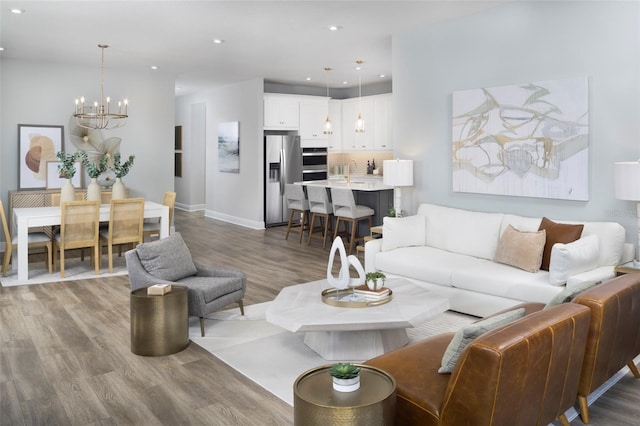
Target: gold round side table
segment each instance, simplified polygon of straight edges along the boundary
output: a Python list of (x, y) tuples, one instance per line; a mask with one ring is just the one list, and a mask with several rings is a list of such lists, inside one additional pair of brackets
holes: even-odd
[(188, 324), (188, 288), (183, 286), (172, 285), (172, 290), (164, 295), (147, 295), (147, 287), (131, 291), (130, 300), (131, 334), (131, 351), (136, 354), (146, 356), (159, 356), (172, 354), (183, 350), (189, 345)]
[(360, 388), (352, 392), (341, 392), (333, 390), (332, 379), (328, 372), (332, 365), (325, 365), (310, 370), (300, 375), (294, 383), (294, 424), (299, 426), (326, 425), (372, 426), (379, 425), (396, 425), (396, 383), (392, 376), (380, 369), (371, 366), (361, 365), (360, 380)]

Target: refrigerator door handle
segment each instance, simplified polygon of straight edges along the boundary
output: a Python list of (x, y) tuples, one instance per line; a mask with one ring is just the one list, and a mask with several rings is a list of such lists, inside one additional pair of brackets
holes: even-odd
[(280, 165), (281, 169), (280, 184), (280, 195), (284, 196), (285, 190), (285, 182), (287, 182), (287, 176), (288, 172), (286, 166), (286, 156), (285, 149), (283, 148), (280, 153)]

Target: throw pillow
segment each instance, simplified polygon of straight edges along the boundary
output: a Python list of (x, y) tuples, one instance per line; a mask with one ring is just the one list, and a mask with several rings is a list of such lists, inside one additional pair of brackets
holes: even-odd
[(507, 324), (523, 317), (525, 313), (525, 308), (518, 309), (490, 317), (464, 327), (457, 332), (448, 346), (442, 359), (441, 366), (437, 372), (443, 374), (452, 372), (459, 357), (469, 343), (470, 343), (476, 338), (487, 332)]
[(596, 285), (601, 283), (603, 281), (589, 281), (576, 285), (571, 288), (566, 289), (559, 293), (555, 296), (547, 303), (543, 309), (547, 309), (553, 306), (561, 304), (570, 302), (579, 294)]
[(549, 271), (549, 278), (550, 284), (559, 286), (564, 285), (569, 277), (576, 274), (594, 269), (598, 266), (599, 254), (599, 237), (596, 235), (591, 235), (579, 239), (571, 243), (565, 244), (561, 243), (557, 243), (552, 247)]
[(509, 224), (501, 236), (494, 257), (494, 261), (512, 266), (534, 273), (539, 271), (542, 259), (546, 238), (546, 234), (545, 230), (533, 232), (522, 232), (517, 230)]
[(396, 218), (394, 217), (383, 217), (383, 228), (382, 251), (392, 250), (396, 248), (414, 246), (425, 246), (425, 237), (426, 217), (419, 215), (409, 216)]
[(538, 230), (546, 230), (546, 242), (543, 254), (542, 264), (540, 269), (548, 271), (550, 262), (552, 248), (555, 243), (569, 243), (579, 239), (582, 233), (584, 225), (580, 224), (563, 224), (554, 222), (544, 217), (543, 218)]
[(143, 243), (136, 248), (138, 255), (143, 266), (148, 273), (163, 280), (174, 281), (197, 274), (197, 270), (194, 264), (188, 248), (186, 244), (179, 233), (175, 232), (166, 238), (147, 243)]

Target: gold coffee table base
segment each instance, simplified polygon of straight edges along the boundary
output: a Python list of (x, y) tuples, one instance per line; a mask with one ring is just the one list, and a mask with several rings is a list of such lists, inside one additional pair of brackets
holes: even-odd
[(382, 425), (395, 425), (396, 413), (396, 384), (394, 379), (384, 371), (370, 366), (361, 365), (361, 380), (360, 389), (353, 392), (339, 392), (334, 390), (332, 386), (332, 379), (328, 372), (332, 365), (325, 365), (308, 371), (299, 376), (294, 383), (294, 424), (300, 426), (327, 425), (371, 426)]
[(186, 287), (173, 285), (172, 291), (164, 295), (148, 296), (146, 287), (132, 291), (130, 297), (131, 331), (131, 351), (136, 354), (146, 356), (159, 356), (172, 354), (183, 350), (189, 345), (188, 326), (188, 302), (187, 297), (188, 291)]

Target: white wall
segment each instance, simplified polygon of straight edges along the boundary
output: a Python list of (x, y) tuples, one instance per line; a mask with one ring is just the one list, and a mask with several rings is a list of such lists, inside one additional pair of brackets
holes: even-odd
[[(183, 126), (185, 142), (189, 147), (190, 165), (185, 164), (183, 180), (194, 186), (200, 185), (198, 176), (202, 174), (204, 186), (188, 194), (190, 198), (178, 196), (178, 203), (180, 207), (193, 210), (204, 200), (206, 216), (235, 223), (252, 228), (260, 229), (264, 227), (263, 208), (264, 201), (262, 177), (263, 171), (262, 159), (264, 155), (263, 138), (263, 79), (255, 79), (188, 96), (179, 97), (176, 102), (176, 124)], [(239, 174), (219, 172), (217, 166), (217, 143), (218, 123), (239, 121), (240, 155), (240, 170)], [(206, 103), (206, 135), (204, 146), (193, 137), (194, 133), (191, 124), (192, 106)], [(202, 165), (194, 160), (194, 156), (205, 159)], [(200, 198), (204, 193), (204, 199)]]
[[(1, 104), (0, 193), (8, 208), (7, 191), (18, 188), (18, 145), (17, 124), (63, 125), (65, 132), (64, 150), (74, 152), (75, 148), (68, 139), (68, 123), (74, 108), (74, 99), (82, 95), (92, 101), (99, 98), (99, 69), (35, 62), (3, 59), (0, 66), (2, 93)], [(130, 190), (130, 196), (141, 196), (158, 202), (162, 201), (164, 191), (173, 190), (174, 110), (175, 79), (172, 75), (154, 72), (147, 73), (119, 71), (105, 69), (105, 96), (129, 99), (129, 120), (124, 128), (102, 131), (105, 137), (117, 136), (122, 138), (120, 149), (123, 156), (136, 155), (134, 166), (123, 181)]]
[[(636, 203), (615, 200), (613, 184), (613, 162), (640, 158), (640, 4), (636, 2), (517, 2), (500, 6), (472, 16), (394, 35), (393, 40), (393, 92), (395, 156), (415, 159), (415, 188), (403, 191), (403, 202), (412, 213), (420, 202), (431, 202), (462, 208), (564, 219), (617, 221), (627, 228), (627, 241), (636, 243)], [(583, 202), (459, 193), (452, 192), (451, 167), (451, 130), (452, 92), (456, 90), (578, 77), (589, 78), (590, 166), (590, 201)]]

